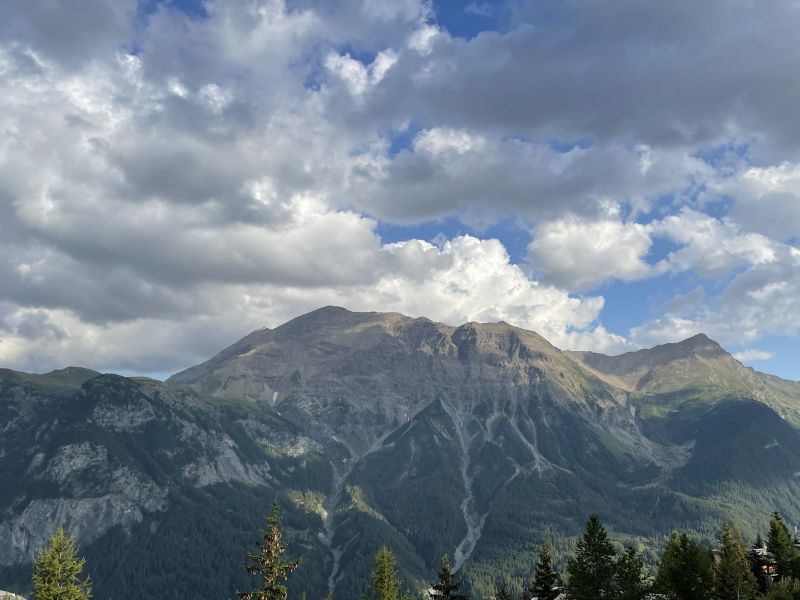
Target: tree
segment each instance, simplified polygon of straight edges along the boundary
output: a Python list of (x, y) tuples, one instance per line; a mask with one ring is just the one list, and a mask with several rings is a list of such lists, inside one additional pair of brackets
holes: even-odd
[(654, 586), (655, 590), (677, 600), (708, 600), (713, 597), (714, 571), (711, 553), (685, 534), (673, 533), (665, 548), (658, 570)]
[(258, 552), (247, 557), (252, 562), (245, 567), (249, 574), (261, 576), (262, 580), (261, 586), (257, 590), (237, 593), (242, 600), (287, 600), (287, 590), (285, 582), (289, 574), (299, 566), (299, 560), (289, 561), (282, 558), (288, 546), (281, 541), (282, 535), (280, 528), (281, 517), (278, 502), (274, 501), (270, 515), (266, 518), (267, 530), (260, 532), (265, 543), (257, 542)]
[(767, 571), (771, 562), (771, 558), (767, 551), (767, 546), (759, 533), (756, 539), (748, 552), (748, 559), (750, 570), (755, 578), (760, 593), (766, 594), (771, 583), (771, 579)]
[(568, 562), (567, 570), (569, 578), (566, 588), (568, 597), (573, 600), (604, 600), (613, 597), (613, 582), (615, 567), (615, 551), (599, 518), (596, 514), (592, 514), (587, 522), (585, 531), (581, 539), (577, 542), (575, 554)]
[(615, 566), (615, 580), (616, 598), (619, 600), (643, 600), (647, 591), (647, 586), (644, 575), (644, 562), (637, 554), (634, 548), (628, 546), (623, 553), (619, 557)]
[(780, 577), (797, 575), (792, 568), (797, 561), (797, 557), (798, 553), (792, 542), (791, 535), (780, 514), (777, 511), (772, 514), (767, 541), (768, 548), (775, 558), (777, 570)]
[(561, 578), (558, 572), (554, 571), (552, 567), (552, 555), (549, 543), (546, 540), (539, 549), (538, 558), (535, 567), (534, 579), (531, 587), (529, 591), (531, 596), (541, 600), (555, 600), (560, 592), (561, 582)]
[(720, 546), (720, 558), (715, 567), (715, 586), (717, 597), (721, 600), (730, 600), (751, 599), (757, 597), (757, 583), (751, 571), (745, 548), (739, 531), (727, 523), (723, 523), (718, 535)]
[(766, 597), (767, 600), (800, 600), (800, 581), (797, 580), (791, 577), (786, 577), (770, 587), (769, 592)]
[(60, 527), (50, 539), (49, 545), (39, 551), (33, 566), (33, 579), (34, 593), (36, 600), (88, 600), (91, 596), (92, 585), (89, 576), (81, 580), (81, 575), (85, 565), (85, 559), (77, 557), (73, 539), (65, 533), (64, 529)]
[(511, 594), (508, 588), (507, 584), (504, 579), (501, 583), (495, 596), (495, 600), (511, 600)]
[(466, 596), (457, 593), (462, 584), (454, 579), (448, 557), (446, 554), (442, 557), (440, 570), (438, 574), (438, 582), (434, 584), (429, 592), (430, 600), (469, 600)]
[(366, 596), (365, 600), (400, 600), (400, 592), (401, 582), (398, 576), (395, 556), (388, 547), (384, 546), (377, 551), (372, 575), (370, 590), (370, 595)]

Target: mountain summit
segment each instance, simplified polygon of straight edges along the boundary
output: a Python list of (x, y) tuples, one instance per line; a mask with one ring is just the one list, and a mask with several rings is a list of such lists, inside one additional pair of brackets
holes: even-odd
[[(777, 508), (792, 523), (800, 521), (799, 384), (748, 370), (706, 335), (617, 356), (559, 350), (538, 334), (503, 323), (466, 323), (457, 327), (394, 313), (359, 313), (326, 306), (275, 328), (255, 331), (207, 361), (159, 382), (72, 369), (39, 376), (0, 370), (0, 473), (15, 486), (0, 486), (0, 538), (12, 541), (0, 548), (0, 583), (25, 571), (36, 548), (55, 526), (64, 525), (79, 541), (95, 569), (98, 595), (124, 590), (138, 567), (149, 573), (147, 589), (137, 589), (134, 596), (213, 598), (242, 587), (241, 560), (268, 504), (277, 496), (286, 511), (293, 545), (305, 558), (293, 586), (319, 598), (331, 590), (337, 600), (362, 594), (376, 547), (386, 544), (395, 549), (404, 579), (421, 588), (446, 552), (477, 595), (490, 594), (496, 567), (514, 574), (520, 555), (550, 535), (566, 539), (578, 532), (588, 513), (597, 511), (612, 529), (656, 555), (665, 536), (675, 528), (703, 535), (734, 509), (747, 534)], [(175, 574), (162, 566), (183, 553), (190, 541), (195, 563), (214, 564), (214, 579), (197, 579), (189, 567)]]

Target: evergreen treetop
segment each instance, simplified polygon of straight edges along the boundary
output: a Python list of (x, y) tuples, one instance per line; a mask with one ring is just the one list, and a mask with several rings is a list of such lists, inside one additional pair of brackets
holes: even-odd
[(530, 596), (539, 600), (555, 600), (561, 591), (561, 576), (552, 568), (552, 550), (547, 540), (540, 547), (537, 561), (535, 567), (534, 579), (530, 591)]
[(645, 580), (644, 573), (644, 562), (638, 555), (635, 549), (631, 547), (627, 547), (617, 560), (615, 567), (615, 580), (616, 598), (619, 600), (642, 600), (645, 596), (648, 590), (648, 586)]
[(500, 585), (495, 596), (495, 600), (512, 600), (511, 595), (506, 582), (503, 580)]
[(685, 534), (673, 533), (665, 548), (658, 570), (654, 586), (655, 590), (677, 600), (710, 600), (713, 596), (714, 580), (713, 559), (710, 551), (704, 548), (696, 541)]
[(85, 559), (77, 557), (72, 537), (67, 535), (63, 528), (59, 528), (51, 538), (48, 546), (41, 548), (33, 565), (33, 580), (34, 592), (36, 600), (90, 600), (92, 584), (88, 577), (80, 579), (85, 565)]
[(755, 598), (757, 594), (757, 583), (751, 571), (744, 544), (739, 531), (727, 523), (723, 523), (719, 532), (720, 556), (719, 562), (715, 566), (715, 588), (717, 597), (721, 600), (740, 600), (744, 598)]
[(237, 593), (242, 600), (287, 600), (287, 589), (285, 582), (289, 574), (299, 566), (299, 560), (289, 561), (282, 558), (288, 546), (282, 542), (282, 533), (280, 527), (281, 518), (279, 505), (275, 500), (270, 515), (266, 518), (267, 530), (261, 532), (265, 543), (257, 542), (258, 552), (248, 556), (251, 563), (245, 567), (249, 574), (261, 576), (262, 580), (261, 586), (255, 590)]
[(569, 578), (566, 586), (568, 597), (572, 600), (605, 600), (613, 597), (614, 592), (613, 585), (615, 570), (615, 551), (599, 518), (596, 514), (592, 514), (587, 522), (584, 534), (577, 542), (575, 554), (568, 562), (567, 570)]
[(388, 547), (384, 546), (377, 551), (372, 574), (370, 589), (370, 594), (363, 600), (405, 600), (400, 597), (401, 582), (399, 578), (396, 566), (396, 560), (392, 551)]
[(772, 514), (767, 541), (768, 548), (774, 557), (776, 562), (778, 573), (781, 577), (798, 575), (793, 570), (793, 566), (797, 562), (798, 552), (794, 545), (788, 528), (780, 515), (777, 511)]
[(448, 556), (446, 554), (442, 557), (441, 566), (438, 575), (438, 582), (434, 584), (429, 592), (430, 600), (468, 600), (467, 596), (463, 595), (457, 593), (462, 584), (454, 578)]

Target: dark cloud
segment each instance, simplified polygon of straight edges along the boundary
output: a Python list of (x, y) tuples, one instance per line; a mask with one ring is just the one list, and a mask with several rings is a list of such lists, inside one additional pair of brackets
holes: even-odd
[(487, 32), (468, 40), (440, 35), (427, 56), (406, 52), (374, 91), (362, 111), (372, 119), (382, 122), (388, 114), (399, 116), (411, 114), (425, 123), (523, 133), (541, 138), (619, 140), (661, 145), (712, 146), (735, 138), (760, 141), (764, 157), (778, 151), (796, 154), (798, 127), (793, 96), (786, 93), (786, 80), (800, 68), (795, 32), (800, 24), (800, 14), (795, 3), (754, 3), (743, 0), (712, 0), (700, 3), (687, 0), (657, 4), (625, 0), (606, 2), (572, 0), (565, 2), (531, 2), (518, 9), (515, 26), (506, 32)]
[(23, 0), (8, 0), (3, 3), (0, 21), (0, 39), (29, 46), (48, 59), (69, 67), (76, 67), (85, 61), (101, 59), (106, 55), (131, 44), (136, 24), (137, 0), (84, 0), (78, 3), (61, 0), (42, 2)]

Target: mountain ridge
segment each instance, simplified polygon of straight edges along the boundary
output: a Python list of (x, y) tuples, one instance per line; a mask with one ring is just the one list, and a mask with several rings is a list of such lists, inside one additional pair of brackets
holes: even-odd
[[(54, 524), (64, 525), (83, 547), (107, 591), (117, 590), (139, 564), (149, 579), (143, 593), (163, 597), (215, 598), (243, 585), (240, 562), (265, 508), (276, 496), (284, 507), (291, 546), (306, 557), (291, 592), (324, 596), (329, 588), (339, 600), (363, 593), (376, 547), (386, 544), (397, 550), (399, 571), (413, 589), (422, 588), (444, 553), (449, 553), (474, 593), (489, 594), (495, 583), (492, 574), (502, 567), (518, 589), (529, 575), (517, 557), (546, 537), (564, 539), (555, 556), (561, 557), (589, 512), (597, 512), (621, 538), (639, 544), (646, 556), (656, 557), (663, 541), (675, 527), (708, 537), (722, 518), (741, 519), (748, 534), (775, 508), (791, 522), (800, 522), (799, 384), (747, 369), (705, 335), (616, 357), (559, 350), (540, 335), (505, 323), (468, 323), (452, 326), (394, 313), (358, 313), (328, 306), (273, 328), (254, 331), (205, 362), (175, 374), (164, 383), (73, 368), (35, 376), (0, 370), (0, 479), (20, 482), (0, 490), (0, 530), (14, 545), (0, 548), (0, 584), (22, 578), (33, 551)], [(193, 540), (193, 561), (215, 566), (216, 578), (194, 576), (195, 570), (163, 571), (188, 538)]]

